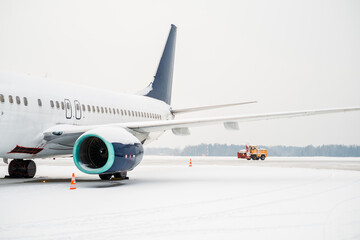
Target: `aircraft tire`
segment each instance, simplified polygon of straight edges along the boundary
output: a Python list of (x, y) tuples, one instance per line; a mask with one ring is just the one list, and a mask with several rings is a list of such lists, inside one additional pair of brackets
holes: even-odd
[(36, 165), (34, 161), (32, 160), (25, 160), (23, 164), (24, 164), (24, 173), (23, 177), (26, 178), (33, 178), (35, 176), (36, 172)]
[(103, 180), (110, 180), (113, 175), (114, 174), (99, 174), (100, 179)]
[(114, 178), (120, 179), (125, 180), (123, 179), (128, 179), (127, 174), (127, 172), (118, 172), (114, 174)]
[(8, 167), (8, 172), (10, 177), (15, 178), (21, 178), (22, 176), (23, 160), (21, 159), (15, 159), (11, 161)]

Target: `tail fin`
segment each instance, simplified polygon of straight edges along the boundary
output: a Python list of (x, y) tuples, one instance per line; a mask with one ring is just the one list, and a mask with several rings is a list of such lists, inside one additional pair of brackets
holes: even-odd
[(175, 51), (176, 37), (177, 27), (172, 24), (170, 31), (163, 53), (153, 82), (149, 86), (147, 89), (150, 91), (143, 95), (150, 97), (163, 101), (170, 105), (171, 103), (172, 82), (173, 78), (173, 74)]

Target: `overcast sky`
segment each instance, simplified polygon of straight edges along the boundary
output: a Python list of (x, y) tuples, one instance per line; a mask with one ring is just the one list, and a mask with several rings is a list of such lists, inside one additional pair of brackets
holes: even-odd
[[(143, 0), (127, 1), (110, 1), (68, 0), (54, 1), (0, 0), (0, 70), (30, 74), (36, 76), (46, 76), (59, 81), (72, 82), (128, 93), (136, 92), (147, 86), (153, 79), (171, 24), (175, 24), (178, 28), (172, 102), (174, 108), (178, 108), (252, 100), (257, 100), (258, 104), (180, 116), (184, 118), (210, 116), (275, 112), (324, 108), (360, 106), (360, 1), (331, 0), (291, 1), (263, 1), (259, 0), (239, 1), (172, 1), (168, 0), (158, 1)], [(174, 136), (170, 131), (148, 147), (181, 147), (192, 144), (209, 143), (284, 145), (360, 144), (360, 112), (300, 118), (241, 123), (239, 131), (228, 131), (221, 125), (191, 129), (192, 135), (185, 137)]]

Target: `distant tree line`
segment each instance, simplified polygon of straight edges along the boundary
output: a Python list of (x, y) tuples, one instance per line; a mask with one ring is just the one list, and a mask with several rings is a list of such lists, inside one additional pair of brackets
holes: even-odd
[[(278, 146), (259, 146), (260, 148), (264, 148), (268, 150), (268, 156), (318, 156), (341, 157), (360, 157), (360, 146), (354, 145), (347, 146), (345, 145), (327, 145), (317, 146), (309, 145), (304, 147), (288, 146)], [(241, 145), (213, 144), (201, 144), (199, 145), (191, 146), (187, 146), (183, 149), (161, 148), (146, 148), (145, 153), (149, 155), (159, 155), (182, 156), (236, 156), (237, 152), (242, 149), (245, 149), (245, 145)]]

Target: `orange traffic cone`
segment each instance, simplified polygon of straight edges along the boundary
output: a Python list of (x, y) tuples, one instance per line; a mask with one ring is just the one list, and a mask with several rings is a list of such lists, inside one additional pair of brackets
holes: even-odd
[(189, 167), (192, 167), (192, 161), (190, 157)]
[(73, 172), (70, 186), (70, 190), (75, 190), (76, 188), (76, 182), (74, 173)]

